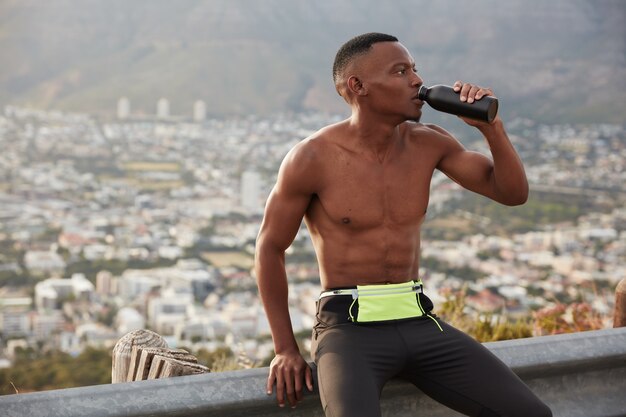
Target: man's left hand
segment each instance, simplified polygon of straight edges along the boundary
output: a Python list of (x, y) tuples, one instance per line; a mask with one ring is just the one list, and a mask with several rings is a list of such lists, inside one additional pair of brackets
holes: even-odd
[[(481, 99), (486, 96), (496, 97), (490, 88), (481, 87), (470, 83), (465, 83), (461, 81), (456, 81), (453, 86), (454, 92), (460, 92), (460, 101), (470, 103)], [(490, 123), (464, 117), (459, 117), (466, 123), (475, 127), (484, 127), (495, 124), (496, 120), (498, 120), (500, 116), (496, 116), (492, 122)]]

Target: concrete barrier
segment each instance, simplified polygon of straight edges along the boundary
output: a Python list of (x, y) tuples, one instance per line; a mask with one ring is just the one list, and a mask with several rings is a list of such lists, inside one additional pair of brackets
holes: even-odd
[[(33, 393), (0, 396), (0, 415), (6, 417), (80, 417), (209, 416), (258, 416), (265, 417), (282, 416), (323, 417), (317, 393), (307, 394), (303, 402), (295, 409), (276, 407), (275, 398), (266, 396), (264, 388), (268, 369), (256, 369), (67, 389)], [(626, 327), (585, 332), (496, 342), (484, 344), (506, 363), (552, 408), (555, 417), (626, 417)], [(384, 416), (394, 417), (411, 416), (450, 417), (458, 414), (434, 402), (408, 383), (393, 379), (384, 389), (381, 402)]]

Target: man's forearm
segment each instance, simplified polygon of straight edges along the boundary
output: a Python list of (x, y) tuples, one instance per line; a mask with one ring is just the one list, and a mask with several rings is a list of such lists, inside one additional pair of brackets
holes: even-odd
[(499, 201), (505, 204), (512, 205), (517, 205), (522, 204), (527, 200), (528, 194), (528, 184), (524, 168), (521, 160), (515, 149), (510, 141), (501, 121), (499, 120), (493, 124), (480, 128), (481, 133), (485, 136), (491, 150), (493, 161), (493, 179), (495, 188), (500, 197)]
[(294, 336), (288, 308), (288, 286), (284, 263), (284, 252), (269, 248), (261, 247), (257, 252), (255, 269), (259, 291), (269, 323), (274, 343), (275, 351), (278, 354), (287, 351), (298, 350), (297, 344)]

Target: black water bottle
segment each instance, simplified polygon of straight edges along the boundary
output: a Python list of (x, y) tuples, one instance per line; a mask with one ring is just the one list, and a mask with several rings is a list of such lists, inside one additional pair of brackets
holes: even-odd
[(422, 85), (418, 92), (418, 98), (427, 103), (436, 110), (456, 115), (491, 123), (497, 114), (498, 108), (498, 101), (495, 97), (487, 96), (483, 96), (480, 100), (476, 100), (472, 103), (462, 102), (459, 97), (460, 92), (455, 92), (452, 87), (443, 85), (436, 85), (429, 88)]

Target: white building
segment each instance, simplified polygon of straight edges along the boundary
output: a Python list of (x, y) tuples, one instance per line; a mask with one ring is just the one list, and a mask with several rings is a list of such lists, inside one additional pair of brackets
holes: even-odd
[(75, 334), (82, 342), (88, 346), (91, 346), (99, 348), (111, 348), (119, 340), (117, 333), (108, 327), (100, 323), (87, 323), (77, 326)]
[(39, 274), (43, 275), (48, 274), (61, 274), (65, 269), (66, 263), (58, 253), (51, 251), (27, 251), (24, 257), (24, 264), (31, 274)]
[(30, 346), (26, 339), (11, 339), (6, 341), (6, 348), (4, 351), (6, 355), (9, 359), (14, 359), (16, 355), (17, 349), (26, 349)]
[(108, 271), (104, 270), (99, 272), (96, 276), (96, 292), (101, 295), (111, 295), (116, 293), (115, 282), (113, 275)]
[(242, 207), (247, 210), (254, 213), (263, 211), (260, 201), (261, 183), (261, 177), (259, 173), (254, 171), (245, 171), (241, 177), (241, 193), (240, 198)]
[(57, 338), (58, 344), (60, 350), (74, 356), (79, 354), (82, 352), (82, 348), (80, 338), (75, 332), (71, 331), (61, 331)]
[(201, 100), (197, 100), (194, 104), (193, 109), (193, 120), (196, 122), (201, 122), (205, 120), (206, 118), (206, 104), (205, 102)]
[(166, 98), (162, 98), (158, 100), (157, 105), (157, 117), (163, 119), (168, 118), (170, 115), (170, 106), (169, 102)]
[(143, 316), (136, 309), (129, 307), (124, 307), (118, 311), (115, 320), (115, 325), (117, 330), (119, 334), (125, 334), (131, 331), (145, 328), (145, 320)]
[(31, 316), (32, 331), (36, 340), (46, 340), (50, 338), (53, 333), (60, 332), (64, 323), (61, 311), (56, 310), (51, 312), (43, 313), (34, 312)]
[(72, 283), (73, 290), (73, 294), (78, 300), (91, 301), (95, 290), (94, 285), (86, 278), (84, 274), (80, 273), (74, 273), (70, 279)]
[(161, 283), (161, 280), (153, 276), (149, 275), (150, 271), (136, 270), (125, 270), (120, 279), (120, 296), (128, 301), (132, 300), (141, 295), (145, 295), (154, 289), (160, 287)]
[(16, 297), (14, 298), (0, 298), (0, 331), (4, 337), (9, 337), (23, 335), (27, 335), (30, 331), (29, 311), (32, 303), (32, 297)]
[(70, 279), (56, 278), (51, 278), (40, 282), (35, 285), (35, 304), (38, 310), (43, 310), (56, 309), (60, 308), (59, 303), (71, 297), (77, 300), (89, 301), (93, 299), (94, 289), (94, 285), (82, 274), (78, 273), (72, 275)]
[(176, 328), (189, 316), (188, 310), (193, 307), (193, 295), (190, 291), (186, 292), (179, 292), (172, 288), (166, 288), (160, 297), (151, 298), (148, 303), (147, 313), (149, 325), (158, 333), (162, 335), (172, 335), (176, 332)]
[(127, 119), (129, 117), (130, 113), (130, 102), (128, 98), (126, 97), (122, 97), (118, 100), (117, 107), (117, 115), (118, 119), (123, 120)]

